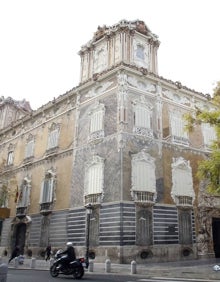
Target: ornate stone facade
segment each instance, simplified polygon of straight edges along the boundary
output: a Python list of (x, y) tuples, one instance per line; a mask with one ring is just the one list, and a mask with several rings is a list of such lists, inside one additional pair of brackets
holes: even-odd
[(90, 256), (99, 261), (108, 258), (116, 262), (129, 262), (134, 259), (138, 262), (175, 260), (214, 256), (219, 257), (219, 241), (220, 229), (219, 198), (208, 195), (205, 191), (205, 183), (200, 183), (196, 175), (199, 161), (207, 157), (209, 150), (206, 143), (208, 139), (206, 127), (199, 126), (190, 135), (184, 131), (184, 114), (195, 110), (196, 106), (213, 108), (213, 106), (205, 95), (191, 90), (177, 82), (173, 82), (157, 75), (157, 50), (159, 46), (158, 37), (152, 33), (143, 21), (122, 21), (111, 27), (99, 27), (92, 40), (81, 48), (81, 77), (79, 85), (51, 102), (17, 120), (3, 128), (0, 133), (0, 158), (4, 160), (0, 173), (1, 179), (13, 191), (7, 203), (11, 210), (10, 217), (2, 221), (1, 240), (2, 251), (19, 243), (26, 254), (41, 255), (46, 245), (50, 244), (54, 248), (61, 248), (66, 241), (73, 241), (78, 253), (84, 256), (86, 233), (86, 207), (89, 203), (93, 208), (90, 224)]

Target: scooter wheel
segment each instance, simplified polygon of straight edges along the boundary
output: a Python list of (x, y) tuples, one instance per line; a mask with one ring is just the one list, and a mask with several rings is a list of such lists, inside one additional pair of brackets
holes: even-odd
[(81, 279), (82, 278), (84, 274), (84, 270), (83, 266), (79, 266), (75, 267), (73, 274), (73, 277), (76, 279)]
[(52, 265), (50, 268), (50, 273), (52, 277), (57, 277), (59, 274), (59, 270), (57, 269), (57, 265)]

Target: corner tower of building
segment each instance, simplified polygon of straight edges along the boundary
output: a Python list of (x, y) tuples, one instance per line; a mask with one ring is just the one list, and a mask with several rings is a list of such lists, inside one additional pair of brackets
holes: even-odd
[(109, 27), (106, 26), (100, 27), (100, 25), (95, 33), (92, 40), (82, 47), (79, 53), (81, 57), (81, 71), (80, 82), (82, 83), (94, 77), (98, 73), (106, 71), (119, 64), (122, 62), (126, 64), (144, 68), (148, 71), (156, 74), (158, 73), (157, 56), (157, 51), (160, 43), (157, 36), (151, 32), (144, 22), (139, 20), (131, 21), (122, 20), (119, 23)]

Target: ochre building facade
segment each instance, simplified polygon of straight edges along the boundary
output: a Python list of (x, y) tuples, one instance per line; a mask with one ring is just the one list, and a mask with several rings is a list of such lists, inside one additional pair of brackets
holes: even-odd
[(196, 175), (199, 162), (210, 154), (209, 146), (215, 137), (214, 130), (207, 124), (199, 125), (191, 134), (184, 130), (186, 113), (193, 113), (196, 107), (212, 110), (213, 106), (208, 96), (187, 88), (179, 82), (174, 82), (158, 75), (157, 53), (160, 43), (157, 36), (153, 34), (143, 21), (128, 21), (124, 20), (112, 26), (99, 27), (90, 41), (82, 47), (79, 53), (81, 60), (81, 76), (79, 85), (33, 112), (26, 101), (19, 102), (2, 97), (0, 105), (1, 124), (0, 133), (0, 165), (1, 211), (1, 241), (0, 250), (3, 256), (18, 244), (26, 256), (42, 257), (46, 247), (49, 243), (53, 249), (63, 248), (66, 241), (73, 241), (78, 255), (84, 255), (88, 228), (87, 207), (91, 207), (89, 230), (90, 257), (96, 261), (103, 261), (108, 258), (114, 262), (129, 263), (133, 260), (139, 262), (176, 260), (220, 256), (220, 198), (206, 194), (205, 183), (200, 183)]

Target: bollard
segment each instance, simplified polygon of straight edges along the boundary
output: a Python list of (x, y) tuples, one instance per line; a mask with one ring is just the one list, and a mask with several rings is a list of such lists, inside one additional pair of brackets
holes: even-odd
[(15, 257), (14, 262), (14, 267), (17, 268), (18, 268), (18, 262), (19, 264), (18, 257)]
[(0, 257), (0, 264), (2, 264), (2, 257)]
[(137, 272), (137, 266), (136, 261), (132, 261), (131, 264), (131, 274), (136, 274)]
[(19, 255), (18, 258), (18, 263), (21, 265), (25, 264), (24, 263), (24, 256), (23, 255)]
[(93, 272), (94, 265), (93, 261), (90, 261), (89, 264), (88, 270), (89, 272)]
[(111, 272), (111, 262), (108, 258), (105, 262), (105, 272), (107, 273)]
[(0, 282), (6, 282), (7, 281), (7, 277), (8, 267), (6, 264), (2, 263), (0, 266)]
[(36, 258), (32, 258), (31, 261), (31, 268), (34, 269), (36, 268)]

